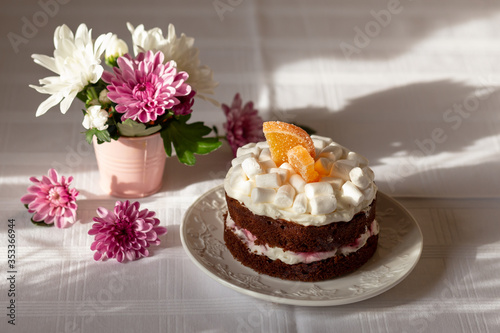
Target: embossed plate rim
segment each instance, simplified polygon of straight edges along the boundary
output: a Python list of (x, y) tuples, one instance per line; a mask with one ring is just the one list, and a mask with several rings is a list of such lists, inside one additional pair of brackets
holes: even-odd
[[(377, 202), (377, 218), (381, 226), (379, 246), (373, 258), (357, 271), (343, 277), (319, 282), (308, 282), (286, 281), (257, 273), (237, 262), (223, 246), (223, 227), (220, 217), (222, 213), (209, 205), (215, 203), (225, 207), (225, 201), (223, 195), (223, 185), (218, 185), (200, 196), (188, 209), (181, 224), (180, 233), (182, 246), (195, 265), (211, 278), (223, 285), (243, 294), (267, 301), (284, 304), (306, 306), (333, 306), (353, 303), (365, 300), (381, 294), (394, 287), (410, 274), (420, 259), (423, 246), (423, 236), (416, 220), (401, 204), (389, 196), (379, 191)], [(205, 242), (214, 247), (213, 253), (203, 253), (205, 248), (197, 250), (193, 244), (198, 241)], [(203, 237), (188, 234), (195, 223), (202, 223), (204, 228)], [(386, 208), (384, 213), (379, 208)], [(245, 285), (249, 280), (252, 285)], [(239, 277), (246, 279), (243, 283)]]

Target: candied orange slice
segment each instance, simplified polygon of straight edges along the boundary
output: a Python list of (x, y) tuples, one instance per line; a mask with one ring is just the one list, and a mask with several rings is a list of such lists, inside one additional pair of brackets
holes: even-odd
[(263, 131), (269, 146), (272, 158), (278, 167), (279, 166), (288, 160), (287, 155), (288, 151), (298, 145), (300, 145), (304, 147), (313, 159), (315, 156), (315, 148), (312, 140), (305, 130), (299, 127), (288, 123), (277, 121), (269, 121), (263, 123)]
[(301, 175), (304, 180), (308, 183), (315, 182), (319, 180), (319, 175), (315, 168), (315, 160), (303, 146), (298, 145), (288, 151), (287, 155), (288, 159), (288, 163), (292, 166), (295, 171)]

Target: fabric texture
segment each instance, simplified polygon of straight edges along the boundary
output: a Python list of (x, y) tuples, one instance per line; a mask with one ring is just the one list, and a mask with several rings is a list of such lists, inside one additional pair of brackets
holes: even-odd
[[(497, 224), (500, 213), (500, 92), (500, 46), (498, 32), (500, 3), (489, 1), (302, 1), (123, 1), (118, 5), (112, 2), (47, 0), (30, 3), (10, 1), (0, 4), (0, 101), (0, 229), (2, 304), (1, 332), (380, 332), (495, 332), (500, 330), (500, 229)], [(53, 29), (65, 22), (72, 29), (85, 22), (95, 36), (112, 31), (131, 45), (131, 38), (125, 22), (166, 31), (171, 22), (178, 32), (194, 37), (202, 63), (211, 67), (218, 85), (214, 99), (229, 105), (238, 91), (244, 103), (251, 100), (264, 120), (279, 120), (304, 125), (367, 157), (376, 175), (376, 181), (381, 191), (398, 200), (418, 220), (425, 242), (421, 259), (409, 277), (379, 296), (357, 303), (331, 307), (306, 307), (275, 304), (243, 295), (209, 278), (189, 259), (180, 242), (180, 225), (187, 210), (201, 194), (221, 184), (233, 156), (227, 142), (213, 154), (198, 157), (195, 167), (186, 167), (173, 158), (167, 160), (163, 187), (157, 194), (139, 200), (142, 207), (155, 211), (161, 226), (169, 228), (159, 247), (151, 247), (149, 257), (127, 263), (93, 261), (89, 231), (98, 206), (113, 209), (116, 199), (108, 196), (99, 188), (99, 176), (92, 146), (84, 141), (81, 106), (76, 100), (64, 116), (56, 106), (41, 117), (35, 117), (36, 108), (46, 98), (27, 86), (48, 75), (48, 71), (33, 63), (31, 53), (52, 54)], [(79, 190), (77, 222), (67, 230), (34, 226), (20, 201), (30, 183), (28, 177), (45, 175), (53, 167), (61, 175), (75, 177), (71, 185)], [(9, 219), (15, 219), (16, 247), (16, 326), (9, 324), (6, 309), (9, 303), (7, 255)], [(192, 118), (220, 128), (226, 119), (222, 110), (207, 101), (195, 100)]]

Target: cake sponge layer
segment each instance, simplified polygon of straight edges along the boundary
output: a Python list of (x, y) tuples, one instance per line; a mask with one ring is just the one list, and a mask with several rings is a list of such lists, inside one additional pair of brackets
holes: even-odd
[(292, 222), (281, 219), (274, 219), (270, 217), (253, 214), (248, 208), (237, 200), (230, 197), (226, 194), (226, 199), (229, 213), (237, 226), (247, 230), (258, 238), (257, 244), (266, 244), (273, 247), (280, 247), (287, 251), (300, 252), (315, 252), (330, 251), (342, 246), (353, 243), (362, 234), (368, 229), (375, 218), (376, 208), (376, 200), (373, 201), (366, 211), (356, 214), (352, 220), (348, 222), (333, 222), (327, 225), (321, 226), (305, 226)]
[(244, 265), (260, 273), (279, 278), (289, 280), (310, 282), (326, 280), (348, 274), (359, 268), (363, 265), (372, 257), (376, 250), (378, 241), (378, 235), (374, 235), (368, 238), (366, 244), (357, 251), (346, 255), (340, 254), (327, 259), (310, 263), (300, 263), (291, 265), (283, 263), (280, 259), (272, 260), (264, 255), (260, 255), (250, 252), (245, 244), (227, 227), (224, 228), (224, 239), (227, 247), (235, 259), (239, 261)]

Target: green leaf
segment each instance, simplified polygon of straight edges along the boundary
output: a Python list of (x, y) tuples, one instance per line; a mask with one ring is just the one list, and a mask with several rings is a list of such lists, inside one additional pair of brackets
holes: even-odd
[(53, 224), (47, 224), (43, 221), (34, 221), (33, 218), (31, 218), (31, 222), (36, 225), (42, 227), (52, 227), (55, 225)]
[(109, 142), (111, 141), (111, 137), (108, 131), (106, 130), (98, 130), (95, 128), (91, 128), (85, 132), (86, 140), (89, 144), (92, 144), (92, 140), (94, 135), (95, 135), (99, 144), (103, 143), (104, 142)]
[(76, 97), (85, 104), (86, 104), (87, 98), (87, 94), (84, 88), (82, 91), (78, 92), (77, 96)]
[(98, 143), (109, 142), (111, 142), (111, 138), (109, 133), (107, 130), (103, 130), (101, 131), (97, 130), (96, 132), (96, 136), (98, 141)]
[(93, 137), (95, 134), (96, 129), (94, 128), (92, 129), (90, 129), (85, 132), (86, 141), (90, 144), (92, 144), (92, 141)]
[(201, 122), (197, 122), (190, 124), (185, 123), (189, 120), (190, 115), (177, 117), (174, 117), (170, 119), (166, 127), (160, 132), (164, 142), (165, 150), (168, 156), (171, 156), (173, 146), (180, 162), (189, 165), (194, 165), (196, 161), (194, 154), (207, 154), (220, 147), (222, 143), (216, 138), (204, 138), (204, 136), (210, 134), (212, 130), (211, 128), (206, 126)]
[(218, 130), (216, 126), (213, 126), (212, 128), (214, 132), (216, 137), (220, 136), (218, 134)]
[(139, 123), (131, 119), (126, 119), (124, 122), (116, 124), (121, 135), (129, 137), (138, 137), (147, 136), (153, 134), (157, 132), (161, 129), (161, 125), (158, 125), (146, 128), (146, 125), (143, 123)]

